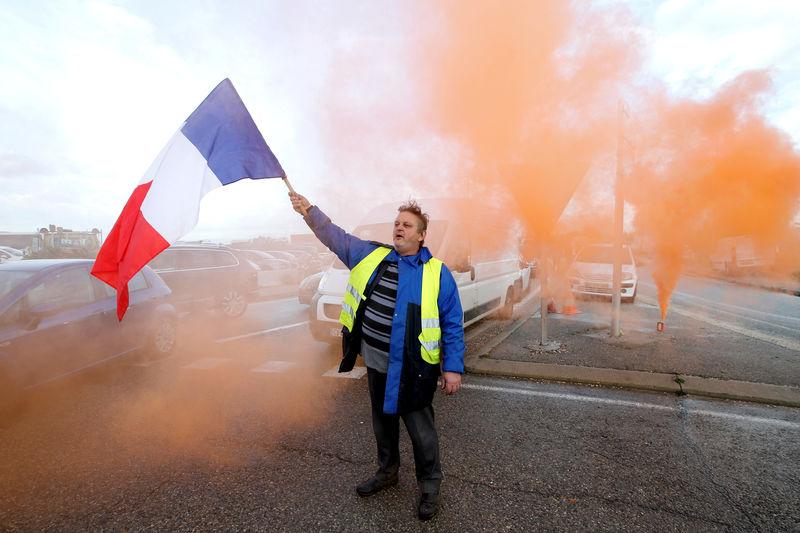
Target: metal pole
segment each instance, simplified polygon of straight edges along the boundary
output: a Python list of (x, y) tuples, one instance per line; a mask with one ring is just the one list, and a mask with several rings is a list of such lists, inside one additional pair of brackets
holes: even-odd
[(618, 132), (617, 161), (615, 189), (614, 234), (614, 258), (612, 288), (612, 309), (611, 336), (616, 337), (620, 335), (620, 315), (623, 239), (624, 209), (623, 180), (623, 144), (624, 140), (623, 127), (624, 117), (626, 113), (624, 100), (620, 100), (618, 110)]
[(547, 342), (548, 332), (548, 314), (547, 309), (549, 301), (548, 286), (549, 267), (548, 266), (548, 247), (543, 245), (540, 260), (541, 267), (540, 290), (540, 309), (541, 337), (540, 344), (544, 346)]

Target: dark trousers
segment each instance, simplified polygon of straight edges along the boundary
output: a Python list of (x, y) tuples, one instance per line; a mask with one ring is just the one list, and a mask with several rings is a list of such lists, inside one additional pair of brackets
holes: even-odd
[(421, 492), (438, 492), (442, 477), (439, 452), (438, 436), (434, 424), (434, 413), (432, 405), (403, 415), (382, 413), (387, 375), (368, 368), (368, 379), (372, 413), (372, 422), (377, 445), (378, 465), (378, 476), (390, 476), (397, 473), (400, 465), (399, 448), (399, 421), (402, 417), (412, 443), (416, 470), (416, 477)]

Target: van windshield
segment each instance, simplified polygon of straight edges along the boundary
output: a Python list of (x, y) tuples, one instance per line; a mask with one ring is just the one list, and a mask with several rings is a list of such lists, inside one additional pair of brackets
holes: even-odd
[[(614, 246), (593, 245), (582, 248), (575, 262), (591, 263), (614, 264)], [(623, 251), (622, 258), (623, 264), (632, 265), (632, 259), (629, 248), (623, 246)]]
[[(387, 244), (391, 244), (392, 239), (393, 221), (375, 224), (357, 226), (352, 234), (360, 239), (379, 242)], [(427, 233), (424, 245), (430, 249), (432, 255), (436, 257), (446, 230), (447, 224), (447, 220), (431, 220), (428, 225)], [(342, 261), (337, 258), (331, 266), (336, 269), (346, 270), (347, 268)]]

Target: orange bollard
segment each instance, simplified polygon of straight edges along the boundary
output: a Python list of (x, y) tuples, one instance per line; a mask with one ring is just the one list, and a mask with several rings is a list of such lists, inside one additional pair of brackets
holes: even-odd
[(582, 312), (577, 309), (573, 293), (568, 289), (566, 293), (565, 303), (563, 308), (562, 313), (566, 315), (581, 314)]

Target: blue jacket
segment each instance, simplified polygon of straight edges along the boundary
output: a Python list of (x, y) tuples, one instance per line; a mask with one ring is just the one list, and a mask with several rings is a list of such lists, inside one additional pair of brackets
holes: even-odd
[[(421, 359), (419, 340), (407, 330), (407, 314), (410, 309), (419, 309), (421, 301), (423, 266), (432, 256), (427, 247), (422, 247), (417, 255), (411, 256), (400, 256), (393, 248), (383, 261), (397, 262), (399, 273), (397, 296), (391, 334), (387, 380), (383, 412), (388, 413), (401, 413), (430, 405), (439, 373), (439, 365), (430, 365)], [(442, 265), (438, 302), (440, 326), (442, 334), (441, 368), (445, 371), (464, 373), (463, 357), (465, 349), (463, 323), (463, 313), (455, 281), (447, 266)], [(341, 261), (351, 269), (378, 247), (377, 243), (362, 240), (346, 232), (335, 224), (315, 205), (308, 210), (309, 225), (321, 242), (339, 257)]]

